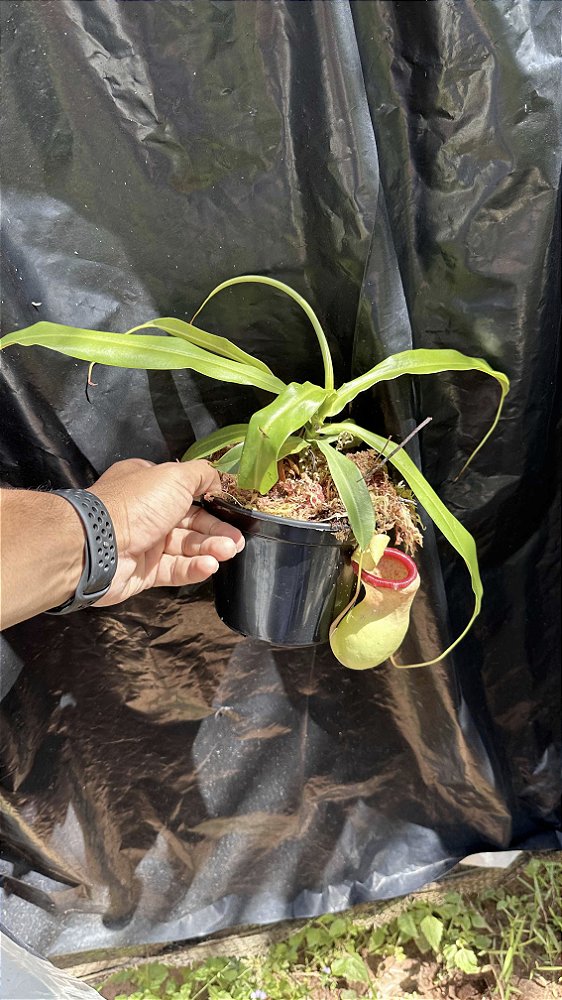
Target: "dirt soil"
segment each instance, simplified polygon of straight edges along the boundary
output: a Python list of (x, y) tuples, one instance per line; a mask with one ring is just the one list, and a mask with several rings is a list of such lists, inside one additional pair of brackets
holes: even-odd
[[(413, 995), (418, 1000), (499, 1000), (499, 995), (495, 989), (495, 981), (492, 972), (482, 972), (472, 975), (456, 972), (443, 975), (435, 961), (406, 958), (402, 963), (393, 958), (386, 958), (373, 969), (377, 990), (382, 1000), (399, 1000), (405, 995)], [(510, 985), (513, 991), (513, 1000), (560, 1000), (562, 996), (562, 987), (539, 979), (529, 980), (528, 978), (515, 976)], [(311, 1000), (316, 1000), (315, 995), (311, 993)], [(359, 989), (354, 985), (359, 994)]]

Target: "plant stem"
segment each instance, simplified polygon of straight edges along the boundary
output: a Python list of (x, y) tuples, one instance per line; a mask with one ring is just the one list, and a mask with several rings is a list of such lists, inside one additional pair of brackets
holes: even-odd
[(430, 423), (433, 417), (428, 416), (408, 434), (406, 438), (396, 446), (390, 454), (383, 458), (380, 464), (383, 465), (389, 460), (401, 449), (429, 423)]

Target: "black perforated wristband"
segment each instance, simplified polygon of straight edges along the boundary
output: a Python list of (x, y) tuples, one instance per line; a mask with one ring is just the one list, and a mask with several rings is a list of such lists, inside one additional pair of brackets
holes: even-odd
[(118, 558), (115, 538), (112, 521), (105, 507), (99, 498), (85, 490), (63, 489), (52, 492), (64, 498), (74, 507), (82, 522), (85, 534), (85, 565), (74, 596), (60, 606), (48, 612), (50, 614), (65, 614), (87, 607), (99, 600), (107, 593), (116, 571)]

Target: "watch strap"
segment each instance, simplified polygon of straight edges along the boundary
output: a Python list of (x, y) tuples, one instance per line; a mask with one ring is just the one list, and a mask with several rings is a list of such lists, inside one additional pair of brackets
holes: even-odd
[(85, 535), (85, 551), (84, 568), (74, 595), (57, 608), (50, 610), (48, 614), (66, 614), (87, 607), (101, 599), (109, 589), (117, 568), (118, 556), (114, 530), (110, 515), (99, 498), (86, 490), (78, 489), (53, 490), (53, 494), (63, 497), (73, 506), (81, 520)]

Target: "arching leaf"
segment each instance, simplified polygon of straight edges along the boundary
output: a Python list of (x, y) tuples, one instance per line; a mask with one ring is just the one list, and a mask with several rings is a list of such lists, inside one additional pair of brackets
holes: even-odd
[(229, 287), (240, 284), (263, 284), (282, 292), (294, 300), (306, 314), (314, 329), (320, 348), (324, 365), (325, 379), (325, 388), (333, 390), (334, 385), (333, 366), (329, 347), (322, 327), (313, 309), (303, 297), (289, 286), (278, 280), (266, 276), (252, 275), (245, 275), (226, 280), (217, 286), (207, 297), (192, 318), (192, 323), (211, 299), (220, 292)]
[(449, 371), (479, 371), (494, 378), (499, 384), (501, 391), (498, 407), (493, 423), (463, 467), (459, 475), (465, 470), (493, 432), (499, 421), (504, 401), (509, 389), (509, 381), (506, 375), (494, 369), (482, 359), (467, 356), (455, 350), (441, 349), (414, 349), (390, 356), (366, 373), (343, 385), (336, 391), (334, 399), (328, 401), (322, 412), (323, 417), (333, 416), (339, 412), (360, 393), (383, 381), (392, 380), (405, 374), (414, 375), (434, 374)]
[(146, 322), (127, 331), (129, 335), (141, 330), (152, 329), (158, 329), (218, 355), (259, 369), (271, 375), (271, 370), (265, 363), (249, 354), (227, 339), (199, 329), (191, 324), (179, 319), (167, 317), (168, 318), (159, 318)]
[(221, 381), (254, 386), (276, 394), (285, 389), (285, 384), (274, 376), (256, 368), (218, 356), (174, 336), (128, 335), (82, 329), (48, 322), (40, 322), (30, 327), (5, 336), (0, 342), (0, 351), (14, 344), (22, 346), (41, 346), (81, 360), (118, 367), (153, 370), (189, 369)]

